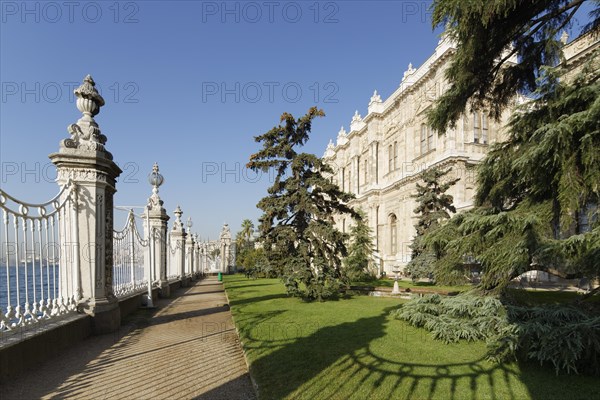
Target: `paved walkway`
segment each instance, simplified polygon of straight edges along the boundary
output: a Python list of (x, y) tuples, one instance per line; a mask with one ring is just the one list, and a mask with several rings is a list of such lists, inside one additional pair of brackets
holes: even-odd
[(208, 278), (189, 288), (181, 289), (174, 294), (173, 299), (161, 299), (156, 303), (158, 311), (142, 310), (134, 313), (116, 334), (92, 337), (74, 346), (58, 359), (50, 360), (34, 370), (3, 386), (0, 392), (1, 400), (49, 398), (112, 399), (256, 399), (229, 309), (222, 285), (214, 278)]

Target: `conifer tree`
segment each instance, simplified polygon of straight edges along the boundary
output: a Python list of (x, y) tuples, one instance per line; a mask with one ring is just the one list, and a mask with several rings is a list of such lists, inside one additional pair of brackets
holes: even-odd
[[(465, 256), (471, 256), (481, 263), (483, 274), (481, 285), (486, 291), (501, 291), (513, 278), (530, 269), (544, 269), (564, 274), (582, 274), (592, 278), (600, 274), (600, 237), (598, 212), (600, 172), (600, 120), (598, 51), (587, 58), (589, 64), (577, 78), (564, 79), (560, 36), (564, 29), (570, 27), (585, 2), (592, 9), (584, 31), (593, 36), (600, 34), (600, 0), (482, 1), (434, 0), (432, 22), (434, 27), (445, 26), (447, 34), (456, 42), (457, 50), (446, 73), (450, 87), (437, 101), (428, 117), (430, 124), (440, 132), (453, 125), (468, 108), (490, 110), (489, 115), (498, 119), (518, 93), (530, 94), (530, 101), (514, 113), (508, 127), (508, 140), (492, 147), (478, 170), (478, 187), (474, 210), (454, 216), (449, 222), (434, 229), (422, 239), (424, 246), (436, 255), (435, 265), (437, 277), (446, 283), (463, 281)], [(508, 62), (512, 55), (517, 55), (518, 64)]]
[(313, 106), (303, 118), (295, 119), (289, 112), (281, 115), (280, 124), (254, 139), (263, 145), (262, 149), (251, 156), (247, 166), (253, 170), (266, 172), (273, 167), (276, 173), (273, 185), (268, 190), (268, 195), (256, 205), (265, 212), (260, 219), (259, 230), (267, 259), (282, 278), (289, 294), (311, 300), (323, 300), (337, 295), (342, 282), (341, 257), (346, 255), (345, 235), (335, 228), (333, 214), (346, 214), (360, 218), (347, 204), (354, 196), (342, 191), (325, 176), (333, 174), (331, 167), (314, 154), (300, 153), (296, 150), (308, 141), (313, 119), (324, 116), (323, 111)]
[[(430, 115), (430, 122), (437, 131), (444, 132), (446, 127), (455, 123), (469, 105), (476, 109), (482, 108), (490, 111), (490, 116), (499, 120), (503, 110), (513, 101), (515, 94), (533, 92), (537, 87), (536, 79), (544, 66), (555, 66), (561, 58), (560, 36), (564, 29), (568, 28), (577, 17), (589, 17), (582, 12), (577, 13), (586, 2), (592, 9), (585, 31), (595, 30), (600, 25), (600, 0), (496, 0), (476, 1), (454, 0), (434, 0), (432, 7), (432, 27), (445, 28), (450, 37), (456, 41), (457, 50), (446, 73), (451, 86), (438, 100)], [(512, 56), (517, 56), (518, 64), (509, 61)]]
[(433, 229), (437, 227), (442, 221), (450, 218), (450, 212), (455, 214), (456, 210), (453, 204), (453, 196), (446, 193), (448, 189), (458, 182), (459, 178), (444, 181), (443, 183), (444, 178), (452, 169), (443, 170), (437, 166), (424, 171), (422, 175), (423, 184), (417, 183), (415, 196), (418, 206), (414, 209), (414, 213), (418, 215), (418, 221), (415, 227), (416, 233), (411, 246), (412, 256), (407, 268), (410, 275), (414, 280), (435, 275), (433, 266), (435, 259), (435, 254), (431, 251), (425, 249), (422, 240), (423, 236)]
[(369, 268), (373, 261), (374, 246), (373, 245), (372, 231), (367, 222), (365, 213), (360, 209), (358, 212), (361, 218), (357, 220), (355, 224), (350, 231), (350, 244), (348, 250), (348, 256), (344, 261), (346, 274), (350, 281), (358, 281), (369, 280), (374, 277)]
[(482, 286), (486, 291), (501, 290), (515, 277), (528, 270), (543, 269), (565, 275), (569, 274), (582, 275), (592, 279), (600, 277), (600, 228), (598, 207), (600, 196), (600, 60), (597, 52), (590, 59), (586, 67), (571, 81), (558, 81), (556, 77), (564, 72), (557, 68), (544, 69), (534, 100), (524, 105), (513, 116), (508, 126), (509, 140), (493, 146), (479, 168), (476, 207), (467, 213), (457, 215), (450, 221), (429, 234), (425, 239), (426, 246), (440, 256), (435, 266), (438, 275), (446, 283), (460, 281), (463, 256), (469, 253), (481, 263), (483, 271)]

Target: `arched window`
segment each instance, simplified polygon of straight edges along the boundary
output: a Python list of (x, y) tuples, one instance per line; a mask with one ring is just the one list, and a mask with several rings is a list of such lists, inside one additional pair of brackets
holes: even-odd
[(394, 214), (390, 214), (390, 251), (391, 255), (395, 255), (397, 252), (397, 218)]

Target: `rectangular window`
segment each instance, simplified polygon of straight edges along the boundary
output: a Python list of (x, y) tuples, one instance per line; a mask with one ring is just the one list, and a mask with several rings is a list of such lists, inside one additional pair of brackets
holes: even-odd
[(357, 173), (356, 180), (357, 178), (357, 194), (360, 194), (360, 184), (361, 186), (360, 179), (360, 169), (361, 165), (360, 160), (360, 155), (357, 159), (356, 163)]
[(398, 149), (397, 142), (394, 142), (394, 162), (393, 160), (394, 169), (395, 171), (398, 167)]
[(368, 169), (368, 160), (364, 160), (364, 181), (365, 185), (367, 183), (368, 175), (367, 173)]
[(488, 140), (488, 121), (487, 117), (485, 113), (481, 113), (481, 142), (483, 144), (487, 144)]
[(427, 145), (428, 151), (433, 150), (434, 148), (434, 130), (432, 129), (433, 128), (427, 127), (428, 132)]
[(388, 172), (392, 172), (393, 170), (393, 149), (392, 145), (389, 145), (388, 150)]
[(473, 117), (473, 142), (476, 143), (480, 143), (481, 135), (481, 117), (480, 112), (474, 112)]
[(348, 192), (352, 192), (352, 187), (351, 174), (351, 170), (349, 167), (348, 174)]
[(375, 169), (374, 173), (375, 177), (375, 182), (377, 185), (378, 181), (378, 176), (379, 158), (379, 144), (377, 141), (375, 144)]
[(427, 151), (427, 126), (423, 124), (422, 126), (421, 124), (420, 143), (420, 153), (424, 155)]
[(341, 173), (341, 190), (344, 191), (346, 190), (345, 185), (345, 168), (342, 168)]

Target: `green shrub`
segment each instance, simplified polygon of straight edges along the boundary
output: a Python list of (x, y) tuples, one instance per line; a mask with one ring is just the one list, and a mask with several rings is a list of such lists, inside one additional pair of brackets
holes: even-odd
[(527, 307), (504, 304), (496, 297), (468, 294), (444, 298), (436, 294), (413, 300), (391, 313), (394, 317), (404, 320), (417, 327), (422, 327), (431, 332), (434, 338), (451, 344), (463, 340), (471, 341), (480, 340), (486, 341), (488, 350), (487, 357), (490, 361), (501, 362), (519, 356), (525, 359), (535, 360), (543, 364), (552, 364), (557, 372), (580, 373), (600, 375), (600, 316), (592, 316), (571, 305), (559, 305)]

